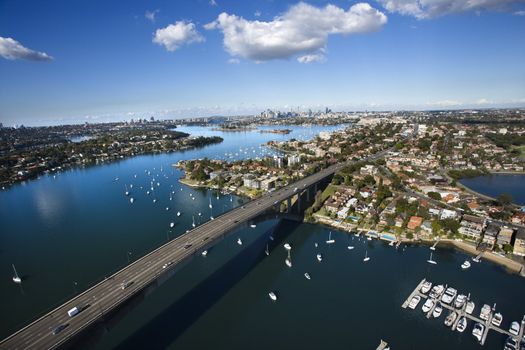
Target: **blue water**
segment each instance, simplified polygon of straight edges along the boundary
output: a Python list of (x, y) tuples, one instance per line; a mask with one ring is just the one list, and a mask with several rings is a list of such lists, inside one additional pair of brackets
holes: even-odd
[[(479, 349), (470, 333), (472, 325), (462, 335), (443, 326), (443, 320), (426, 320), (420, 310), (405, 310), (400, 307), (404, 299), (423, 277), (455, 286), (462, 292), (470, 292), (478, 310), (483, 303), (496, 304), (504, 316), (503, 327), (525, 315), (525, 280), (487, 262), (476, 264), (468, 271), (462, 271), (459, 266), (467, 256), (449, 249), (438, 249), (434, 255), (437, 266), (426, 264), (430, 250), (425, 247), (409, 247), (397, 250), (383, 243), (360, 240), (333, 230), (334, 245), (326, 246), (329, 229), (315, 225), (285, 223), (270, 220), (257, 223), (257, 228), (241, 228), (211, 249), (207, 257), (196, 257), (116, 324), (107, 326), (106, 333), (94, 343), (79, 344), (79, 348), (96, 349), (269, 349), (374, 349), (382, 338), (388, 340), (394, 349)], [(258, 147), (270, 140), (310, 137), (327, 128), (289, 127), (295, 130), (289, 135), (263, 134), (257, 132), (225, 133), (207, 128), (192, 127), (179, 129), (193, 134), (224, 136), (224, 143), (195, 150), (159, 155), (141, 156), (115, 163), (70, 171), (21, 184), (0, 193), (0, 336), (5, 336), (53, 305), (81, 291), (115, 270), (190, 228), (193, 216), (198, 223), (242, 203), (242, 199), (188, 188), (177, 183), (181, 172), (169, 166), (181, 159), (229, 157), (232, 153), (236, 159), (272, 153), (266, 147)], [(264, 253), (268, 231), (273, 229), (281, 239), (273, 248), (269, 258)], [(501, 349), (505, 337), (490, 333), (484, 349)], [(286, 253), (282, 245), (286, 240), (292, 244), (293, 269), (284, 264)], [(11, 263), (15, 263), (19, 272), (25, 279), (21, 287), (12, 283)], [(125, 184), (129, 187), (135, 201), (132, 205), (124, 194)], [(267, 296), (272, 289), (278, 293), (280, 299), (274, 304)], [(367, 264), (361, 262), (366, 250), (371, 259)], [(314, 258), (319, 250), (325, 259), (320, 263)], [(154, 192), (146, 195), (154, 176)], [(308, 271), (313, 279), (309, 282), (302, 275)], [(242, 248), (235, 243), (239, 236), (244, 242)], [(346, 248), (349, 243), (356, 246), (352, 252)], [(211, 197), (214, 212), (207, 207)], [(171, 231), (168, 225), (173, 221), (176, 225)]]
[(514, 203), (521, 205), (525, 205), (525, 175), (495, 174), (472, 178), (463, 179), (459, 182), (477, 192), (496, 198), (501, 194), (506, 193), (511, 195)]

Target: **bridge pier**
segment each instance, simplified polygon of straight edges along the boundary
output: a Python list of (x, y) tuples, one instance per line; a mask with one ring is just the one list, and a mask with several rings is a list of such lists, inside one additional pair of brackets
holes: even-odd
[(307, 203), (308, 202), (310, 202), (310, 194), (311, 190), (309, 186), (306, 190)]
[(287, 213), (291, 213), (291, 208), (292, 210), (291, 206), (292, 204), (291, 202), (291, 198), (289, 198), (291, 197), (287, 198)]

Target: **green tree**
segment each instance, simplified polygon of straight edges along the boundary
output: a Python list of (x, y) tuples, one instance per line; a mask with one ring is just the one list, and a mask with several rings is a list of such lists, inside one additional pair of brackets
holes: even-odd
[(435, 200), (440, 200), (442, 199), (440, 193), (432, 191), (431, 191), (427, 193), (428, 197)]

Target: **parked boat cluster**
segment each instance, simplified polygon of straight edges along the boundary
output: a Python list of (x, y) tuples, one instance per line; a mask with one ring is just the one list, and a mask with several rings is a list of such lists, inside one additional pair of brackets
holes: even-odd
[(493, 330), (508, 336), (503, 347), (504, 350), (525, 350), (525, 337), (524, 333), (525, 325), (525, 315), (521, 322), (513, 321), (510, 323), (509, 328), (502, 326), (503, 322), (503, 315), (496, 311), (496, 303), (492, 306), (485, 304), (476, 312), (476, 304), (471, 299), (470, 294), (463, 294), (453, 287), (441, 284), (432, 284), (432, 282), (423, 279), (402, 306), (415, 310), (421, 302), (425, 299), (421, 309), (427, 318), (439, 318), (446, 309), (447, 315), (444, 320), (445, 326), (450, 327), (454, 331), (462, 333), (472, 324), (471, 334), (483, 346), (489, 330)]

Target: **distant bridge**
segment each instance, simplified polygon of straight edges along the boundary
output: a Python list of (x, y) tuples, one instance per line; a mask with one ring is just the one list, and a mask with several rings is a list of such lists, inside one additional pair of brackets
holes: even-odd
[[(304, 193), (308, 200), (313, 189), (314, 195), (319, 183), (353, 162), (346, 162), (331, 166), (280, 189), (266, 194), (219, 216), (179, 236), (142, 257), (31, 323), (0, 342), (0, 349), (53, 349), (65, 344), (86, 329), (155, 282), (159, 278), (192, 256), (209, 248), (240, 225), (244, 224), (273, 208), (280, 207), (281, 202), (286, 202), (288, 212), (292, 207), (292, 197), (297, 196), (296, 206), (301, 209), (301, 197)], [(390, 150), (384, 150), (363, 160), (372, 161), (384, 156)], [(53, 329), (62, 324), (69, 324), (60, 333), (53, 335)], [(77, 306), (81, 311), (73, 317), (68, 317), (68, 311)], [(168, 268), (163, 268), (163, 264), (171, 263)]]

